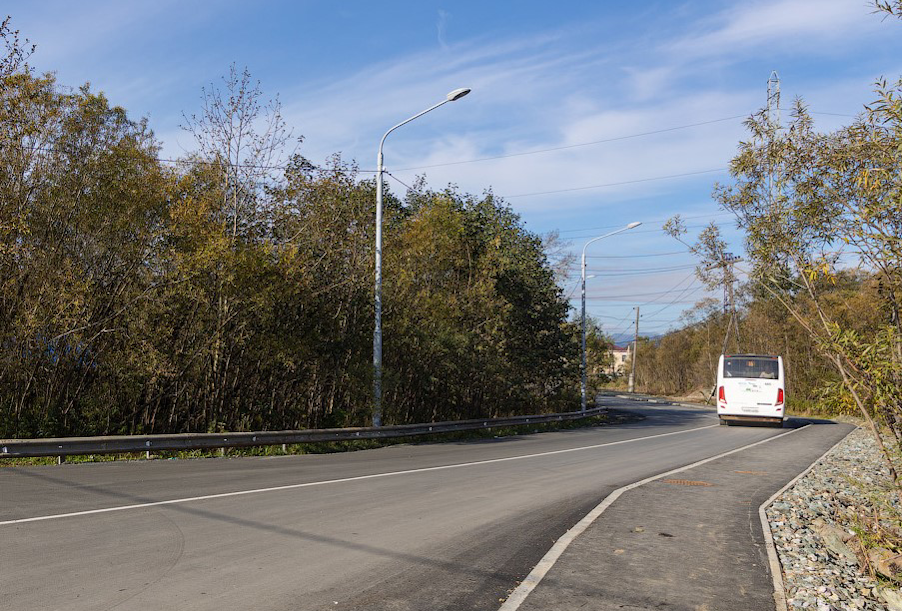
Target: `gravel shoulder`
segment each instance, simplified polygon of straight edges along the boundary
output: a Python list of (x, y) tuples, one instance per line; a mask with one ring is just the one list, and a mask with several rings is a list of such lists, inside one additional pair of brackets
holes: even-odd
[[(878, 445), (868, 431), (859, 427), (815, 464), (812, 469), (765, 509), (782, 568), (788, 609), (816, 609), (820, 611), (901, 609), (898, 583), (890, 587), (891, 579), (870, 577), (864, 565), (878, 566), (879, 558), (863, 549), (857, 535), (870, 520), (873, 524), (875, 512), (884, 502), (899, 510), (895, 496), (890, 493), (890, 476), (882, 461)], [(889, 521), (883, 520), (887, 528), (893, 528)]]

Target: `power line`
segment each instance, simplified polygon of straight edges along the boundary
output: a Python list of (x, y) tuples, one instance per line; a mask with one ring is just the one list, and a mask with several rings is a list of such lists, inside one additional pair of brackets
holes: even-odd
[[(601, 277), (609, 278), (616, 277), (624, 277), (644, 275), (656, 275), (696, 268), (695, 264), (684, 265), (660, 268), (634, 269), (630, 270), (612, 271), (608, 268), (595, 269), (587, 268), (586, 271)], [(575, 274), (579, 273), (581, 269), (577, 267), (570, 267), (569, 270)]]
[(658, 292), (639, 293), (619, 295), (602, 295), (590, 298), (587, 298), (587, 301), (623, 300), (627, 300), (639, 297), (644, 297), (656, 295), (666, 295), (672, 291), (656, 291)]
[(415, 193), (418, 193), (415, 189), (411, 187), (404, 182), (399, 179), (389, 172), (384, 170), (383, 171), (383, 172), (409, 190)]
[[(614, 325), (611, 325), (615, 328), (619, 328), (627, 319), (631, 317), (632, 313), (632, 309), (631, 311), (627, 313), (627, 315), (622, 318), (619, 322)], [(616, 333), (611, 333), (611, 335), (621, 333), (623, 332), (619, 331)]]
[[(749, 114), (745, 113), (737, 115), (643, 132), (568, 145), (528, 151), (434, 164), (401, 168), (394, 170), (399, 172), (459, 165), (540, 154), (644, 137), (688, 129), (745, 118)], [(178, 159), (155, 157), (158, 162), (175, 164), (183, 163), (221, 164), (233, 168), (272, 170), (286, 170), (291, 164), (267, 164), (216, 162), (194, 158)], [(346, 170), (328, 167), (328, 171), (342, 173), (357, 173), (376, 174), (377, 170), (362, 169)], [(858, 115), (808, 110), (809, 114), (854, 118)], [(35, 149), (44, 152), (53, 152), (47, 147), (39, 147)], [(679, 177), (702, 173), (697, 172), (672, 176)], [(326, 169), (311, 162), (312, 166), (320, 170)], [(523, 194), (508, 197), (522, 197), (533, 194)], [(661, 177), (646, 180), (660, 180), (670, 177)], [(708, 172), (723, 171), (723, 169), (705, 171)], [(581, 187), (584, 188), (599, 188), (605, 185), (597, 187)], [(612, 183), (615, 185), (628, 183)]]
[(582, 277), (578, 278), (573, 288), (570, 292), (567, 297), (567, 301), (569, 302), (572, 298), (573, 295), (578, 287), (580, 286), (581, 282), (581, 278)]
[[(631, 231), (631, 234), (648, 233), (659, 233), (663, 231), (662, 227), (657, 229), (642, 229)], [(688, 225), (684, 227), (687, 229), (707, 228), (710, 224), (700, 224), (698, 225)], [(594, 234), (586, 234), (588, 235), (574, 236), (567, 239), (582, 239), (592, 237)], [(715, 227), (723, 227), (727, 225), (727, 223), (714, 223)]]
[(704, 287), (702, 286), (697, 287), (692, 291), (687, 294), (686, 292), (696, 283), (693, 281), (672, 301), (662, 307), (651, 314), (652, 317), (659, 314), (665, 310), (679, 303), (686, 303), (680, 301), (680, 300), (695, 294)]
[(696, 123), (627, 135), (588, 142), (523, 152), (479, 158), (474, 159), (398, 169), (397, 171), (409, 171), (473, 163), (539, 154), (595, 145), (654, 135), (734, 120), (746, 117), (746, 114), (733, 116)]
[[(601, 315), (596, 314), (591, 316), (591, 318), (605, 318), (613, 320), (618, 320), (617, 316)], [(662, 323), (671, 322), (671, 319), (667, 318), (668, 319), (648, 319), (647, 322), (657, 322)], [(646, 320), (645, 315), (642, 315), (641, 318), (642, 320)]]
[(507, 199), (545, 195), (596, 189), (610, 187), (666, 180), (685, 177), (724, 172), (729, 168), (718, 168), (714, 169), (706, 170), (654, 177), (594, 185), (562, 189), (500, 196)]
[(809, 111), (808, 110), (809, 114), (820, 115), (833, 116), (851, 118), (856, 118), (858, 115), (852, 115), (840, 113), (824, 112)]
[[(669, 304), (654, 312), (651, 316), (655, 316), (669, 307), (673, 306), (681, 299), (687, 296), (694, 294), (704, 287), (698, 287), (693, 291), (686, 295), (686, 291), (694, 285), (698, 278), (695, 278), (688, 286), (684, 288), (678, 296)], [(662, 293), (660, 297), (638, 305), (640, 307), (649, 305), (676, 291), (687, 280), (695, 274), (690, 274), (681, 280), (669, 290)], [(622, 330), (618, 329), (617, 333), (624, 333), (628, 330), (628, 326)], [(619, 327), (626, 320), (626, 316), (623, 320), (614, 327)], [(628, 313), (627, 317), (631, 316)]]
[[(600, 230), (613, 229), (621, 227), (623, 225), (610, 225), (604, 226), (586, 228), (558, 230), (558, 233), (569, 233)], [(687, 216), (681, 216), (681, 220), (691, 220), (699, 218), (710, 218), (724, 216), (732, 216), (733, 212), (721, 212), (717, 213)], [(655, 223), (668, 221), (670, 218), (660, 218), (656, 219), (645, 220), (644, 223)], [(675, 253), (663, 253), (666, 254), (677, 254)]]
[[(587, 267), (587, 271), (591, 271), (604, 274), (607, 273), (621, 273), (628, 274), (634, 272), (661, 272), (672, 271), (696, 267), (696, 263), (663, 266), (647, 267), (624, 267), (621, 265), (603, 265), (604, 261), (600, 264), (591, 268)], [(581, 269), (580, 265), (569, 266), (570, 270), (578, 271)]]
[(688, 280), (693, 279), (683, 290), (684, 291), (693, 286), (697, 280), (695, 272), (694, 271), (683, 278), (660, 297), (653, 299), (641, 304), (643, 306), (648, 306), (658, 301), (663, 298), (668, 294), (677, 291), (682, 284)]
[(689, 253), (689, 250), (683, 250), (679, 251), (674, 251), (661, 253), (657, 253), (633, 255), (587, 255), (586, 259), (623, 259), (642, 258), (666, 256), (671, 256), (681, 254)]
[[(680, 302), (680, 300), (688, 297), (694, 295), (704, 288), (704, 286), (698, 286), (687, 294), (686, 291), (692, 287), (694, 282), (686, 287), (676, 299), (652, 313), (651, 316), (654, 316), (675, 305), (682, 305), (686, 301)], [(616, 332), (618, 333), (626, 333), (629, 329), (630, 325), (627, 326)], [(677, 322), (676, 320), (671, 320), (671, 325)], [(641, 319), (645, 320), (644, 314)], [(658, 320), (654, 320), (654, 322), (659, 322)], [(647, 304), (639, 304), (643, 306)]]

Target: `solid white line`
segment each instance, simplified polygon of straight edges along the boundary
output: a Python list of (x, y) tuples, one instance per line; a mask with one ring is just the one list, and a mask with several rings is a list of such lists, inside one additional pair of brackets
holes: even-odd
[(311, 482), (254, 489), (167, 500), (73, 512), (0, 521), (1, 526), (113, 512), (176, 504), (254, 494), (349, 482), (386, 477), (482, 465), (589, 450), (675, 435), (712, 428), (719, 425), (707, 425), (705, 426), (605, 443), (517, 456), (422, 468)]
[(855, 429), (843, 436), (839, 441), (813, 462), (807, 468), (779, 490), (760, 506), (758, 512), (765, 538), (765, 545), (767, 552), (774, 589), (774, 597), (777, 611), (787, 611), (787, 605), (785, 588), (782, 576), (782, 566), (780, 562), (766, 513), (766, 508), (770, 505), (781, 495), (805, 476), (823, 459), (845, 440)]
[(635, 488), (667, 476), (682, 472), (747, 449), (763, 444), (804, 429), (812, 425), (808, 424), (803, 427), (708, 458), (677, 469), (671, 470), (639, 481), (617, 489), (610, 494), (596, 507), (558, 540), (530, 573), (513, 592), (498, 611), (516, 611), (541, 581), (571, 543), (581, 534), (609, 507), (624, 493)]

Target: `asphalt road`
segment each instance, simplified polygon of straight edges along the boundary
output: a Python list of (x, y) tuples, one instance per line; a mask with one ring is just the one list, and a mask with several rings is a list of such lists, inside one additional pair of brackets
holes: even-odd
[[(355, 453), (289, 457), (107, 463), (0, 469), (0, 609), (134, 610), (207, 609), (495, 609), (562, 534), (615, 489), (656, 474), (784, 433), (779, 429), (717, 426), (713, 412), (688, 408), (628, 404), (647, 418), (634, 424), (472, 442), (396, 446)], [(805, 435), (811, 448), (830, 447), (840, 433), (836, 426), (818, 426)], [(784, 469), (788, 479), (808, 466), (804, 456)]]

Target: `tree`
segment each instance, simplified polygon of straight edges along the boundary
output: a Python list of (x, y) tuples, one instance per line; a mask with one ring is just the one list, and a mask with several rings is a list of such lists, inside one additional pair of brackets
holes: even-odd
[(236, 65), (231, 64), (228, 76), (222, 77), (224, 89), (211, 85), (202, 89), (202, 112), (198, 115), (186, 116), (183, 128), (194, 137), (198, 147), (196, 161), (212, 164), (220, 175), (224, 225), (234, 241), (240, 233), (260, 230), (260, 196), (264, 188), (272, 186), (281, 174), (281, 163), (296, 150), (288, 146), (292, 141), (292, 134), (281, 115), (281, 104), (278, 98), (264, 100), (259, 81), (255, 82), (247, 68), (239, 71)]
[[(60, 92), (51, 76), (36, 77), (25, 67), (4, 79), (0, 127), (0, 259), (0, 386), (9, 389), (2, 400), (7, 417), (1, 424), (10, 434), (91, 430), (84, 413), (97, 410), (96, 419), (118, 420), (118, 401), (107, 400), (114, 396), (130, 356), (130, 318), (154, 287), (152, 258), (159, 236), (163, 207), (163, 174), (156, 159), (157, 145), (144, 122), (130, 120), (123, 109), (111, 106), (103, 95), (92, 93), (86, 85), (73, 93)], [(110, 394), (89, 398), (89, 386)]]
[[(880, 435), (875, 419), (883, 421), (900, 440), (899, 426), (902, 409), (899, 392), (900, 364), (897, 295), (902, 267), (899, 244), (902, 219), (901, 177), (898, 170), (902, 165), (902, 118), (898, 87), (888, 89), (882, 82), (878, 87), (878, 101), (852, 126), (832, 134), (817, 134), (802, 101), (796, 101), (788, 129), (780, 131), (761, 112), (746, 123), (752, 137), (740, 145), (740, 154), (730, 163), (734, 185), (716, 188), (715, 195), (723, 207), (733, 212), (747, 235), (747, 251), (754, 264), (753, 280), (783, 305), (805, 330), (838, 371), (852, 399), (878, 439)], [(828, 302), (842, 270), (856, 262), (863, 271), (882, 280), (882, 308), (890, 314), (877, 329), (859, 330), (831, 313)], [(887, 464), (897, 477), (887, 454)]]
[[(198, 138), (198, 151), (169, 167), (158, 161), (158, 146), (149, 127), (86, 86), (73, 91), (60, 87), (51, 75), (36, 76), (26, 64), (27, 53), (4, 22), (1, 32), (7, 47), (0, 102), (0, 436), (29, 436), (277, 429), (361, 425), (370, 417), (374, 180), (361, 180), (356, 165), (333, 156), (323, 168), (290, 151), (290, 137), (275, 102), (263, 103), (258, 84), (233, 68), (222, 89), (205, 89), (203, 113), (188, 120), (187, 129)], [(437, 193), (418, 181), (419, 191), (402, 200), (388, 192), (385, 201), (387, 266), (386, 297), (386, 414), (394, 421), (453, 419), (564, 409), (576, 404), (578, 336), (540, 238), (526, 231), (519, 217), (489, 192), (478, 197), (449, 188)]]
[(27, 40), (21, 40), (19, 30), (11, 30), (11, 17), (7, 16), (0, 24), (0, 40), (2, 40), (2, 52), (0, 52), (0, 79), (22, 72), (28, 72), (26, 61), (35, 50), (35, 46)]
[(739, 317), (737, 313), (735, 291), (736, 278), (733, 265), (739, 258), (726, 251), (727, 245), (721, 234), (719, 227), (712, 221), (699, 235), (694, 245), (683, 240), (687, 230), (679, 214), (675, 215), (662, 226), (664, 231), (688, 247), (691, 253), (700, 259), (696, 269), (696, 276), (701, 280), (708, 290), (723, 289), (726, 299), (724, 307), (728, 309), (730, 315), (729, 322), (724, 337), (721, 353), (727, 353), (731, 329), (735, 331), (735, 350), (740, 351)]
[(253, 258), (256, 244), (267, 235), (270, 227), (266, 202), (266, 190), (276, 187), (281, 163), (291, 140), (291, 134), (282, 117), (278, 98), (264, 102), (259, 82), (255, 82), (246, 68), (240, 72), (234, 63), (223, 80), (223, 89), (212, 85), (202, 89), (202, 113), (186, 118), (184, 129), (194, 136), (199, 151), (188, 160), (188, 166), (206, 166), (199, 171), (191, 170), (196, 176), (204, 175), (206, 185), (202, 196), (216, 200), (207, 209), (218, 227), (215, 231), (228, 241), (225, 245), (212, 234), (206, 244), (222, 246), (208, 251), (214, 260), (210, 273), (213, 278), (210, 297), (215, 304), (215, 323), (210, 331), (211, 347), (207, 359), (209, 365), (208, 384), (205, 400), (208, 409), (204, 418), (207, 428), (221, 428), (220, 417), (226, 406), (225, 390), (234, 383), (229, 368), (233, 354), (239, 350), (247, 329), (247, 315), (253, 304), (243, 300), (234, 289), (248, 257)]

